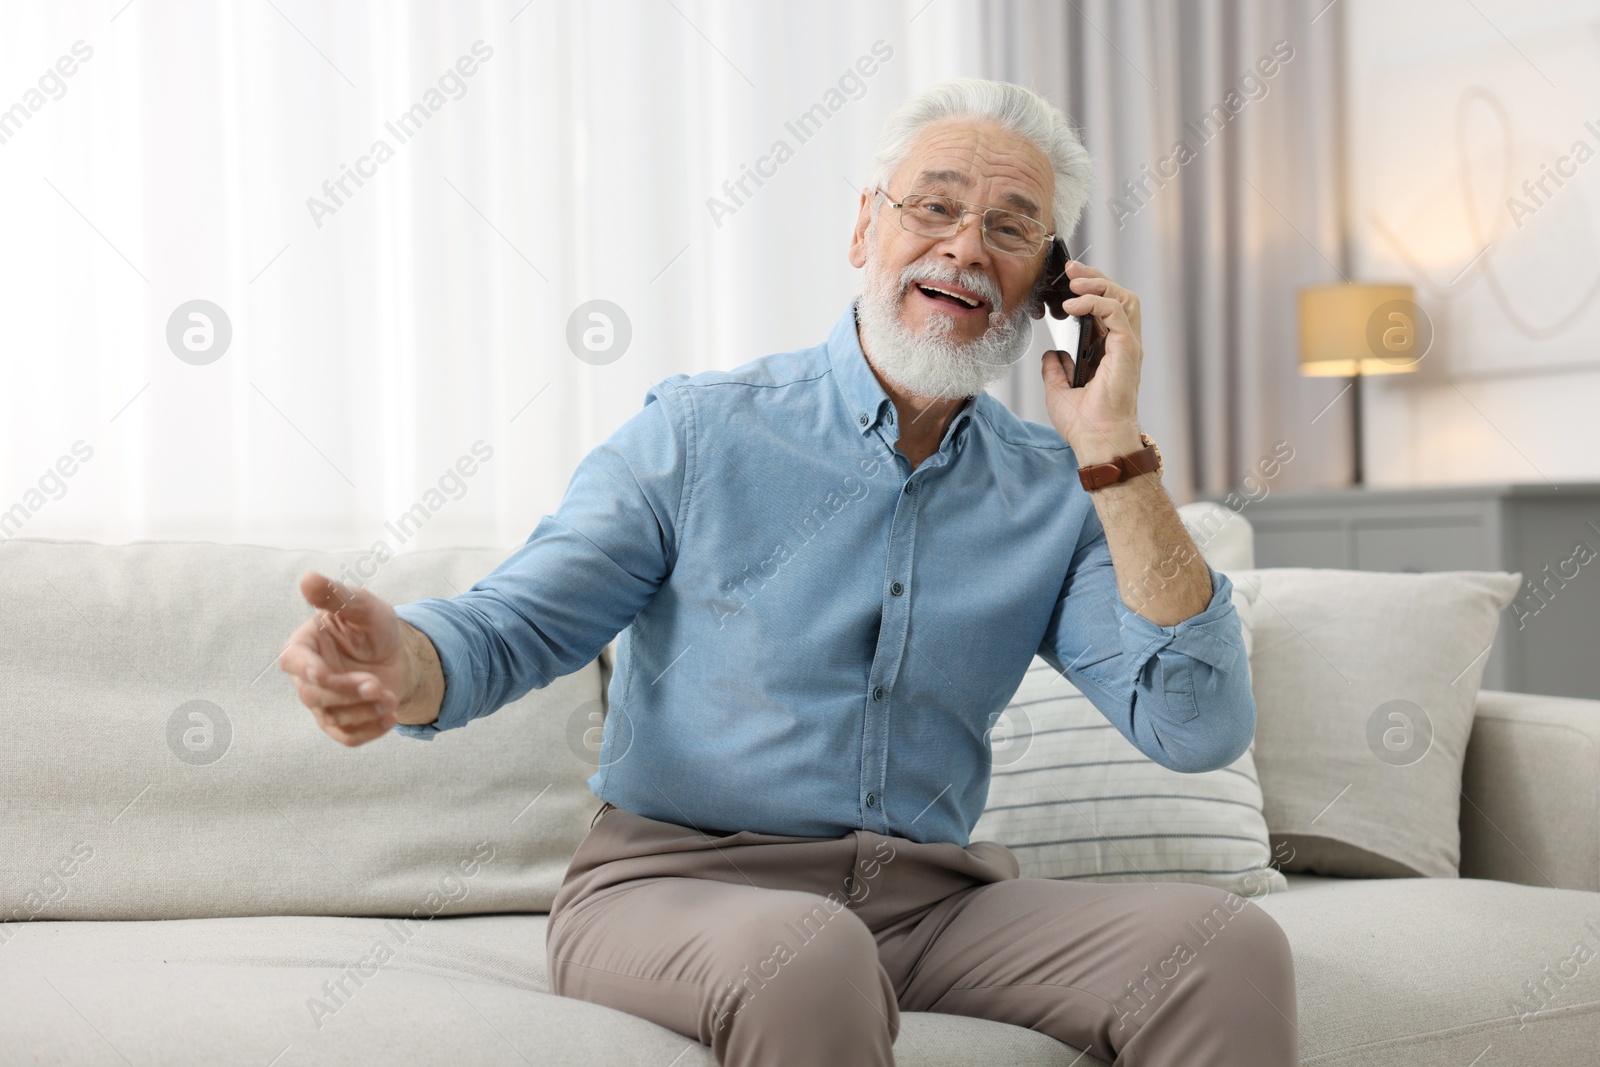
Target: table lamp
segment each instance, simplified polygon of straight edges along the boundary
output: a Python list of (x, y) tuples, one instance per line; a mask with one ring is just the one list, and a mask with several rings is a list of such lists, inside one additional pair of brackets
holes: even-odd
[[(1432, 340), (1431, 324), (1415, 302), (1412, 285), (1345, 283), (1301, 288), (1299, 292), (1299, 362), (1302, 375), (1357, 377), (1364, 375), (1414, 372)], [(1353, 485), (1363, 484), (1361, 390), (1358, 381), (1352, 381)]]

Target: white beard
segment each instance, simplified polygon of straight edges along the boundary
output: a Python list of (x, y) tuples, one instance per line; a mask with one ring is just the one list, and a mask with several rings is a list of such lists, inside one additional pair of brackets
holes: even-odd
[[(868, 253), (856, 307), (862, 343), (874, 368), (901, 388), (919, 397), (953, 399), (978, 395), (990, 383), (1002, 378), (1031, 346), (1030, 310), (1026, 302), (1007, 314), (998, 290), (986, 275), (975, 269), (961, 271), (952, 266), (918, 262), (906, 266), (897, 280), (881, 267), (874, 253)], [(954, 340), (955, 314), (934, 310), (922, 334), (914, 333), (904, 324), (901, 303), (915, 281), (945, 282), (959, 285), (984, 298), (992, 308), (987, 331), (971, 341)], [(875, 248), (871, 238), (875, 221), (867, 231), (868, 248)]]

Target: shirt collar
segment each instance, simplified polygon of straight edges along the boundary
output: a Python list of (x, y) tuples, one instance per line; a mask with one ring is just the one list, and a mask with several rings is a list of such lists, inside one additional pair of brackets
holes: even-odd
[[(864, 355), (859, 339), (854, 299), (836, 322), (830, 335), (827, 347), (834, 378), (843, 397), (847, 412), (858, 432), (864, 435), (886, 419), (892, 422), (894, 407)], [(953, 438), (969, 419), (977, 404), (977, 398), (969, 398), (947, 428), (946, 439)]]

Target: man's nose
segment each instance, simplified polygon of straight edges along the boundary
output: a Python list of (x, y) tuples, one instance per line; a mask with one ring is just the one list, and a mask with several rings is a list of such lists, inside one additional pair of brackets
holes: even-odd
[(963, 213), (959, 230), (954, 234), (940, 240), (935, 253), (952, 261), (960, 269), (974, 269), (982, 271), (987, 279), (991, 262), (991, 253), (983, 238), (981, 216), (974, 212)]
[(947, 246), (946, 253), (952, 255), (962, 263), (971, 265), (988, 264), (988, 249), (983, 239), (983, 222), (981, 214), (968, 210), (963, 212), (957, 232), (942, 242)]

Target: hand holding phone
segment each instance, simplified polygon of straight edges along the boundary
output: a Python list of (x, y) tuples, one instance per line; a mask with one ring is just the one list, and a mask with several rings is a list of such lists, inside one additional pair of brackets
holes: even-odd
[(1065, 270), (1071, 256), (1063, 240), (1057, 237), (1052, 242), (1045, 269), (1045, 286), (1041, 294), (1047, 308), (1046, 321), (1056, 347), (1073, 357), (1072, 387), (1081, 388), (1093, 377), (1104, 354), (1105, 336), (1094, 316), (1068, 315), (1063, 309), (1063, 303), (1077, 295), (1071, 290)]

